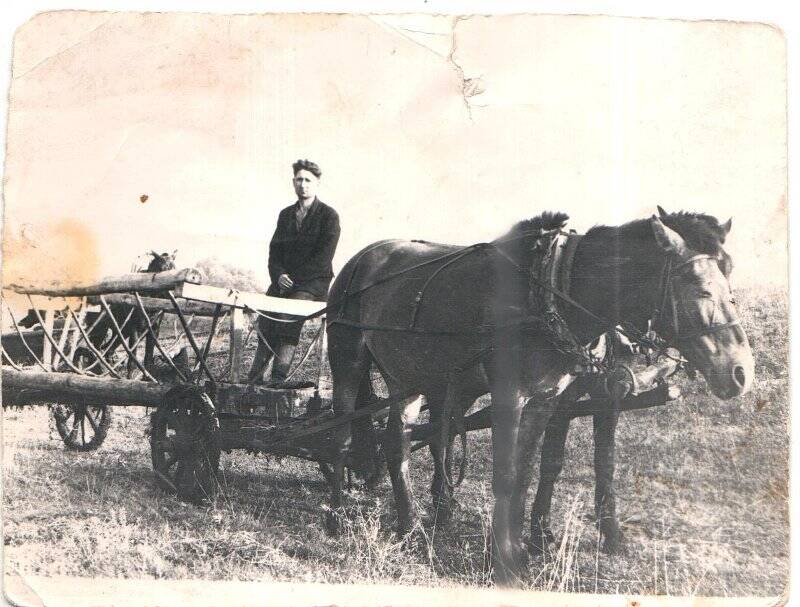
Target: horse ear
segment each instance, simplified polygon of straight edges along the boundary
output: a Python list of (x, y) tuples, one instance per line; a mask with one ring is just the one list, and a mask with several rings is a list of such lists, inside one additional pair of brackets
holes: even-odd
[(663, 220), (667, 218), (668, 214), (660, 205), (657, 205), (657, 209), (659, 213), (660, 218)]
[(732, 216), (731, 218), (721, 226), (726, 236), (730, 232), (732, 225)]
[(151, 250), (150, 253), (151, 256), (155, 258), (159, 258), (160, 256), (158, 253), (153, 250)]
[(664, 251), (683, 256), (686, 252), (688, 248), (682, 237), (676, 232), (667, 226), (657, 217), (653, 216), (651, 222), (652, 229), (657, 243)]

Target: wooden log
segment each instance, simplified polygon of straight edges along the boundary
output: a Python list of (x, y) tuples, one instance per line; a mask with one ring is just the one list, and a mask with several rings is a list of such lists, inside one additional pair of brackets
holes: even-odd
[[(214, 317), (215, 305), (200, 302), (187, 300), (179, 302), (182, 310), (184, 314), (205, 317)], [(141, 297), (142, 302), (147, 312), (156, 312), (161, 311), (167, 313), (175, 314), (174, 308), (171, 302), (167, 299), (148, 297)], [(127, 305), (138, 307), (135, 296), (133, 295), (121, 293), (113, 293), (103, 296), (109, 305)], [(99, 296), (92, 296), (87, 299), (92, 304), (99, 304)]]
[(36, 371), (19, 371), (3, 367), (2, 372), (2, 387), (3, 405), (16, 404), (31, 404), (37, 402), (57, 402), (65, 404), (80, 404), (130, 406), (156, 406), (162, 403), (163, 397), (173, 385), (159, 384), (137, 380), (91, 377), (68, 373), (48, 373)]
[(322, 310), (326, 306), (325, 302), (320, 302), (280, 298), (249, 292), (240, 292), (230, 289), (205, 285), (193, 284), (186, 282), (175, 289), (175, 295), (187, 299), (242, 308), (246, 308), (266, 312), (286, 314), (297, 316), (306, 316)]
[(136, 291), (141, 292), (150, 292), (177, 289), (184, 283), (199, 283), (203, 277), (197, 269), (187, 268), (178, 270), (172, 270), (156, 273), (141, 272), (103, 278), (96, 282), (86, 283), (64, 284), (54, 282), (47, 285), (37, 285), (9, 284), (6, 288), (17, 293), (58, 297), (84, 296)]

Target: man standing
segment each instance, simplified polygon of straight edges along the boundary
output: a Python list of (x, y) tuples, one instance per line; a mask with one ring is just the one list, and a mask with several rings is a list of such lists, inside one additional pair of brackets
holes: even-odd
[[(299, 160), (293, 164), (293, 184), (298, 200), (280, 212), (276, 228), (270, 244), (268, 265), (271, 283), (266, 295), (302, 300), (325, 301), (330, 283), (333, 277), (332, 262), (340, 234), (339, 218), (337, 212), (316, 197), (321, 173), (319, 165), (307, 160)], [(265, 368), (274, 354), (275, 358), (271, 375), (271, 384), (279, 384), (285, 380), (301, 333), (303, 322), (277, 322), (261, 317), (259, 321), (259, 328), (270, 346), (260, 340), (248, 378), (250, 383), (262, 383)]]

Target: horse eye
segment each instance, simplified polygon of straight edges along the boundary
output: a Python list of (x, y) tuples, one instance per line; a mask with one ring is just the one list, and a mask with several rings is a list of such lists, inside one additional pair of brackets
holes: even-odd
[(710, 298), (712, 297), (712, 293), (710, 291), (706, 290), (701, 290), (700, 295), (700, 297), (705, 298)]

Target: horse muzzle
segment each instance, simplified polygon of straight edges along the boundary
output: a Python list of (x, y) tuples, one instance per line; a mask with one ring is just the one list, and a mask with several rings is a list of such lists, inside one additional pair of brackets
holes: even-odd
[(705, 378), (712, 392), (719, 398), (725, 400), (746, 394), (751, 388), (754, 377), (754, 360), (749, 346), (746, 342), (735, 349), (728, 348), (711, 353), (712, 348), (692, 348), (693, 351), (689, 357)]

